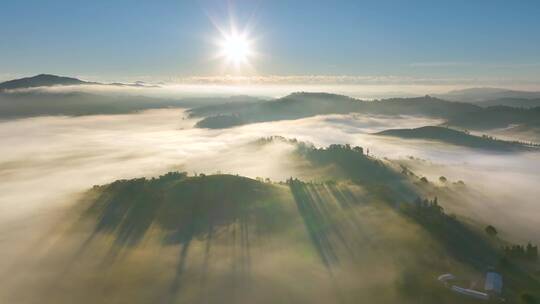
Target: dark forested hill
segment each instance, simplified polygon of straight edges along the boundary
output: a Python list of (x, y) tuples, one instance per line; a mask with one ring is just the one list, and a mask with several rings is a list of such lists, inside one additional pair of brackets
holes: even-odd
[[(494, 106), (484, 107), (470, 103), (452, 102), (439, 99), (428, 96), (413, 98), (397, 98), (372, 101), (364, 101), (340, 95), (321, 93), (295, 93), (279, 99), (269, 101), (251, 102), (236, 104), (224, 104), (216, 106), (200, 108), (194, 108), (189, 111), (189, 116), (202, 118), (195, 126), (202, 128), (220, 129), (259, 122), (296, 119), (318, 115), (358, 113), (364, 114), (396, 116), (401, 115), (422, 116), (442, 119), (446, 121), (444, 125), (455, 127), (460, 129), (485, 130), (504, 128), (511, 126), (520, 126), (529, 130), (537, 130), (540, 125), (540, 107), (528, 108), (523, 108), (504, 106)], [(534, 105), (533, 101), (527, 101), (527, 104)]]
[(121, 180), (102, 187), (96, 187), (100, 195), (87, 211), (88, 215), (97, 216), (98, 220), (95, 227), (97, 232), (112, 232), (117, 235), (116, 242), (121, 246), (138, 244), (151, 225), (156, 225), (165, 231), (165, 241), (169, 243), (188, 243), (192, 240), (203, 235), (215, 233), (222, 227), (241, 221), (257, 222), (258, 226), (267, 229), (278, 222), (283, 215), (279, 215), (280, 204), (269, 202), (280, 197), (272, 185), (258, 182), (248, 178), (230, 175), (220, 175), (188, 177), (185, 173), (172, 172), (155, 179), (145, 179)]
[(221, 128), (257, 122), (296, 119), (318, 115), (358, 113), (388, 115), (421, 115), (449, 119), (465, 113), (479, 111), (480, 107), (471, 104), (450, 102), (434, 98), (428, 96), (415, 98), (398, 98), (375, 101), (363, 101), (345, 96), (325, 93), (305, 93), (294, 93), (280, 99), (252, 104), (224, 106), (211, 112), (192, 109), (190, 114), (194, 117), (205, 117), (198, 123), (198, 127), (209, 128)]
[(188, 107), (193, 105), (193, 103), (185, 103), (181, 100), (164, 99), (141, 96), (118, 96), (95, 94), (80, 92), (52, 93), (43, 92), (26, 92), (22, 93), (0, 93), (0, 118), (14, 118), (47, 115), (76, 115), (113, 114), (127, 113), (139, 110), (170, 107)]
[(484, 130), (498, 128), (505, 128), (512, 125), (535, 126), (540, 126), (540, 107), (526, 109), (503, 106), (492, 106), (473, 113), (464, 113), (461, 115), (448, 120), (447, 125), (468, 129)]
[(128, 113), (141, 110), (174, 107), (180, 107), (184, 108), (216, 105), (224, 103), (234, 105), (236, 102), (241, 103), (246, 103), (257, 99), (243, 96), (196, 98), (181, 98), (177, 99), (161, 98), (144, 96), (108, 94), (104, 93), (100, 94), (96, 94), (76, 91), (67, 92), (28, 91), (26, 92), (0, 92), (0, 118), (16, 118), (46, 115), (72, 115), (117, 114)]

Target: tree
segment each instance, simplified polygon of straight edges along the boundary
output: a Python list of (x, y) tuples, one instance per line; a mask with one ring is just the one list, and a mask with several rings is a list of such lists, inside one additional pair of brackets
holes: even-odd
[(447, 178), (443, 176), (441, 176), (440, 175), (439, 180), (441, 183), (446, 183), (447, 182)]
[(530, 243), (528, 243), (526, 247), (526, 255), (527, 259), (532, 260), (534, 260), (533, 261), (538, 259), (538, 247), (536, 246), (534, 246)]
[(459, 186), (463, 186), (466, 184), (461, 180), (460, 180), (455, 183), (455, 184)]
[(497, 235), (497, 230), (492, 225), (488, 225), (485, 229), (486, 233), (490, 236), (493, 237)]
[(363, 154), (363, 148), (358, 146), (356, 146), (352, 149), (355, 151), (359, 153)]

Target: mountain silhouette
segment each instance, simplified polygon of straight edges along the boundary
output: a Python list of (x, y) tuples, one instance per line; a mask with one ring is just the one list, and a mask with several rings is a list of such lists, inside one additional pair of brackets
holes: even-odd
[(0, 83), (0, 91), (29, 88), (37, 87), (52, 86), (74, 85), (89, 84), (98, 84), (94, 82), (87, 82), (76, 78), (66, 77), (48, 74), (41, 74), (31, 77), (21, 78)]

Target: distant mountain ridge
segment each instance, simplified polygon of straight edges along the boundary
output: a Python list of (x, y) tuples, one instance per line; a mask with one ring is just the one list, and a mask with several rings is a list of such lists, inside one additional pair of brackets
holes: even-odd
[(484, 107), (499, 106), (505, 106), (519, 108), (529, 108), (540, 107), (540, 98), (528, 99), (530, 98), (524, 98), (504, 97), (506, 98), (501, 98), (490, 100), (482, 101), (474, 104)]
[(47, 74), (40, 74), (35, 76), (17, 79), (4, 82), (0, 83), (0, 92), (8, 90), (20, 89), (40, 87), (56, 86), (77, 85), (100, 84), (96, 82), (89, 82), (81, 80), (76, 78), (59, 76), (55, 75)]
[(4, 119), (28, 117), (48, 115), (68, 115), (73, 116), (103, 114), (117, 114), (130, 113), (143, 110), (151, 109), (174, 108), (189, 108), (197, 106), (228, 103), (243, 102), (257, 99), (243, 96), (222, 98), (220, 97), (204, 98), (200, 97), (172, 99), (155, 97), (124, 95), (96, 94), (78, 91), (64, 91), (54, 92), (38, 90), (34, 90), (12, 91), (10, 90), (6, 92), (0, 92), (0, 119)]
[(456, 130), (444, 127), (434, 126), (426, 126), (412, 129), (391, 129), (376, 133), (376, 135), (389, 136), (397, 137), (407, 139), (414, 139), (433, 140), (445, 143), (472, 148), (497, 151), (513, 151), (530, 149), (533, 147), (526, 146), (520, 143), (500, 140), (485, 136), (480, 137)]
[(214, 129), (222, 129), (254, 123), (298, 119), (320, 115), (360, 113), (360, 114), (394, 116), (400, 115), (423, 116), (445, 120), (443, 125), (453, 127), (457, 129), (482, 130), (499, 129), (511, 126), (521, 126), (534, 131), (540, 124), (540, 107), (534, 107), (534, 100), (530, 100), (531, 107), (490, 106), (484, 107), (478, 104), (449, 101), (429, 96), (409, 98), (396, 98), (371, 101), (365, 101), (345, 96), (325, 93), (314, 93), (298, 92), (275, 100), (229, 104), (225, 104), (189, 109), (188, 114), (193, 118), (202, 118), (197, 122), (196, 127)]
[[(189, 98), (175, 99), (125, 95), (91, 94), (76, 90), (68, 92), (63, 91), (25, 90), (31, 88), (78, 85), (96, 85), (148, 87), (152, 85), (139, 82), (133, 84), (89, 82), (75, 78), (44, 74), (8, 81), (0, 83), (0, 118), (10, 118), (46, 115), (80, 115), (128, 113), (139, 110), (172, 107), (191, 108), (186, 113), (193, 118), (200, 118), (196, 125), (201, 128), (220, 129), (260, 122), (300, 119), (320, 115), (358, 113), (362, 114), (395, 116), (400, 115), (424, 116), (444, 120), (444, 125), (462, 129), (479, 130), (498, 129), (516, 126), (534, 135), (540, 126), (540, 97), (536, 99), (524, 98), (534, 96), (540, 92), (525, 92), (491, 88), (476, 88), (450, 92), (447, 96), (476, 95), (481, 101), (473, 102), (469, 101), (465, 102), (450, 101), (429, 95), (409, 98), (395, 98), (367, 101), (342, 95), (327, 93), (297, 92), (277, 99), (267, 100), (246, 96), (239, 96), (227, 98), (210, 97), (206, 98)], [(506, 95), (523, 96), (521, 97), (505, 97), (497, 99), (483, 99)]]
[(50, 74), (40, 74), (35, 76), (11, 80), (0, 83), (0, 93), (11, 90), (35, 88), (42, 87), (62, 86), (79, 85), (102, 85), (126, 87), (159, 87), (159, 86), (138, 81), (134, 83), (122, 83), (118, 82), (110, 83), (105, 83), (85, 81), (77, 78), (61, 76)]
[(455, 101), (475, 103), (479, 103), (501, 99), (540, 99), (540, 92), (530, 91), (522, 91), (499, 88), (471, 88), (451, 91), (447, 93), (443, 94), (439, 94), (433, 95), (446, 100)]
[(461, 115), (448, 120), (445, 124), (446, 125), (464, 129), (483, 130), (502, 128), (508, 127), (512, 125), (535, 126), (540, 126), (540, 107), (536, 107), (527, 109), (504, 106), (492, 106), (473, 113), (464, 113)]
[(239, 105), (223, 105), (219, 107), (200, 109), (190, 109), (189, 114), (193, 117), (204, 117), (196, 126), (203, 128), (223, 128), (259, 122), (298, 119), (318, 115), (359, 113), (381, 115), (419, 115), (450, 119), (462, 114), (481, 110), (481, 107), (467, 103), (451, 102), (428, 96), (409, 98), (396, 98), (373, 101), (365, 101), (341, 95), (326, 93), (317, 93), (297, 92), (275, 100)]

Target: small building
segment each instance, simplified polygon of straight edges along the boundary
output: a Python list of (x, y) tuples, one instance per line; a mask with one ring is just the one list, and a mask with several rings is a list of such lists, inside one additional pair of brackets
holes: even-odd
[(485, 274), (484, 290), (479, 290), (473, 289), (472, 285), (468, 288), (460, 286), (458, 285), (463, 285), (464, 282), (459, 281), (455, 275), (448, 273), (440, 275), (437, 279), (453, 292), (459, 294), (472, 298), (475, 298), (481, 300), (488, 300), (501, 299), (501, 295), (503, 286), (502, 276), (491, 268)]
[(494, 271), (490, 270), (486, 273), (484, 288), (484, 290), (489, 294), (496, 295), (500, 295), (502, 292), (503, 285), (502, 276), (498, 273)]

